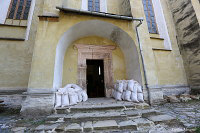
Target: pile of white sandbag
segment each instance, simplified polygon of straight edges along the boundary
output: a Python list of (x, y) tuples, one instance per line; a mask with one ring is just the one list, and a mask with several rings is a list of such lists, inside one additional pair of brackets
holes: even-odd
[(79, 86), (75, 84), (69, 84), (63, 88), (58, 89), (56, 93), (55, 106), (55, 108), (60, 107), (66, 107), (72, 105), (74, 105), (78, 103), (83, 101), (84, 102), (88, 100), (88, 96), (85, 90), (84, 90)]
[(140, 102), (144, 102), (143, 94), (142, 89), (142, 87), (137, 81), (133, 80), (117, 80), (116, 84), (114, 86), (114, 90), (112, 91), (112, 95), (115, 99), (120, 101), (124, 100), (125, 101)]

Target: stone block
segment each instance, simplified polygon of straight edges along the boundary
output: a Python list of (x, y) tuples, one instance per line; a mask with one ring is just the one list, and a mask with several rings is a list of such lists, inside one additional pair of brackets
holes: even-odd
[(127, 120), (129, 121), (123, 121), (119, 123), (120, 129), (130, 129), (137, 130), (137, 124), (131, 120)]
[(59, 126), (59, 124), (55, 124), (51, 125), (47, 124), (49, 125), (40, 125), (34, 129), (37, 131), (38, 131), (45, 130), (43, 131), (53, 130)]
[(165, 124), (171, 122), (175, 120), (175, 118), (171, 116), (167, 115), (158, 115), (154, 116), (151, 116), (147, 118), (152, 121), (156, 124), (163, 123)]
[(87, 121), (89, 122), (84, 123), (84, 132), (89, 132), (93, 130), (92, 122), (91, 121)]
[(134, 119), (134, 121), (137, 125), (139, 127), (150, 127), (154, 125), (155, 124), (151, 121), (145, 118), (137, 118), (139, 119)]
[(118, 127), (118, 126), (115, 120), (106, 120), (104, 121), (98, 121), (93, 123), (93, 126), (94, 130), (102, 130), (113, 129), (117, 129)]
[(199, 100), (200, 99), (200, 95), (190, 95), (190, 99), (191, 98), (194, 100)]
[(65, 129), (66, 132), (82, 132), (82, 128), (79, 124), (75, 123), (68, 125)]
[(154, 115), (162, 114), (160, 112), (153, 109), (147, 109), (145, 110), (140, 111), (141, 115), (142, 113), (142, 117), (146, 117), (144, 118)]
[(141, 113), (137, 110), (127, 110), (125, 111), (124, 111), (127, 116), (139, 116), (140, 114)]
[(181, 101), (174, 95), (170, 96), (167, 96), (167, 100), (171, 103), (177, 103)]
[(67, 124), (61, 124), (63, 125), (59, 125), (55, 130), (57, 132), (64, 132), (65, 130), (65, 126), (66, 128)]
[(21, 114), (24, 115), (34, 116), (37, 115), (47, 115), (53, 113), (54, 105), (54, 94), (29, 94), (31, 95), (27, 95), (26, 99), (22, 102)]
[(14, 127), (16, 128), (12, 128), (12, 132), (19, 133), (24, 133), (24, 130), (26, 130), (26, 127)]

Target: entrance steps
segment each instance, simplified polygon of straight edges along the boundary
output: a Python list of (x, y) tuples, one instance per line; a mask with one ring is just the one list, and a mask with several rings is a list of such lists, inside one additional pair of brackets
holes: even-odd
[(105, 99), (89, 99), (87, 102), (79, 104), (70, 108), (59, 108), (55, 110), (55, 113), (47, 117), (47, 119), (44, 125), (41, 125), (34, 129), (37, 132), (46, 131), (59, 132), (77, 132), (75, 133), (82, 132), (139, 132), (146, 132), (154, 128), (158, 125), (163, 124), (167, 126), (180, 127), (181, 125), (176, 119), (168, 115), (163, 114), (160, 112), (151, 108), (148, 104), (144, 103), (138, 103), (138, 104), (130, 102), (126, 102), (116, 101), (112, 99), (107, 99), (107, 103)]

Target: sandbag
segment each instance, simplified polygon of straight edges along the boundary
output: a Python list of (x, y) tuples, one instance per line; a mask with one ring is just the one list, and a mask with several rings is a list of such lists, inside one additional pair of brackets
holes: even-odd
[(128, 82), (125, 80), (124, 79), (123, 86), (123, 91), (126, 91), (128, 87)]
[(133, 91), (131, 92), (137, 93), (138, 86), (137, 83), (136, 85), (134, 81)]
[(81, 91), (83, 89), (81, 87), (75, 84), (72, 84), (72, 88), (76, 89), (74, 90), (77, 91)]
[(140, 102), (144, 102), (144, 100), (143, 93), (138, 93), (137, 96), (138, 101)]
[(123, 94), (117, 91), (115, 91), (115, 99), (121, 101), (122, 99), (121, 100), (122, 95)]
[(88, 96), (85, 90), (82, 90), (81, 93), (83, 101), (84, 102), (88, 100)]
[(122, 100), (125, 100), (125, 97), (126, 91), (123, 91), (122, 96), (121, 95)]
[(66, 88), (72, 88), (72, 85), (74, 84), (67, 84), (64, 88), (68, 89)]
[(75, 95), (77, 94), (73, 92), (70, 92), (69, 95), (69, 99), (70, 105), (74, 105), (77, 104), (77, 97)]
[(78, 98), (78, 102), (82, 102), (83, 100), (82, 96), (81, 91), (79, 91), (77, 92)]
[(131, 91), (127, 90), (126, 89), (125, 96), (125, 100), (130, 101), (131, 101)]
[(116, 90), (112, 89), (112, 97), (115, 98), (115, 91)]
[(119, 84), (119, 88), (118, 86), (117, 91), (119, 91), (121, 94), (123, 91), (123, 82), (120, 82)]
[(57, 92), (59, 92), (63, 94), (66, 90), (65, 88), (61, 88), (57, 90), (59, 91)]
[(61, 100), (62, 96), (62, 93), (60, 92), (56, 92), (56, 103), (55, 107), (58, 108), (56, 107), (61, 107), (62, 103), (62, 98)]
[(69, 96), (68, 92), (64, 92), (66, 93), (63, 93), (62, 98), (62, 107), (66, 107), (69, 106), (69, 98), (68, 94)]
[(76, 91), (74, 95), (74, 96), (77, 102), (78, 104), (79, 102), (78, 93)]
[(128, 90), (130, 91), (134, 91), (134, 81), (133, 80), (129, 80), (128, 83)]
[(142, 93), (142, 87), (139, 83), (135, 83), (137, 84), (137, 93)]
[(118, 80), (116, 81), (118, 85), (120, 83), (123, 81), (121, 80)]
[(137, 92), (132, 92), (131, 95), (131, 101), (135, 102), (139, 102), (137, 98)]
[(67, 88), (67, 92), (71, 93), (75, 93), (75, 92), (74, 88)]

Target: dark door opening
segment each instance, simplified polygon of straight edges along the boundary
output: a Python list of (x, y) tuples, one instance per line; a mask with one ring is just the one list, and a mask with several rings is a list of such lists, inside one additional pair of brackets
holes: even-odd
[(87, 93), (89, 98), (105, 97), (104, 82), (104, 67), (103, 60), (86, 60), (87, 66)]

